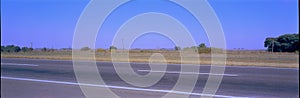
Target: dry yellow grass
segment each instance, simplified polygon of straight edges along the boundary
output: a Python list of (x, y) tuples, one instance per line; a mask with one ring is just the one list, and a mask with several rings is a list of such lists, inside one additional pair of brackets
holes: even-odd
[[(276, 67), (295, 68), (299, 68), (299, 54), (297, 53), (272, 53), (260, 51), (227, 51), (227, 56), (226, 65), (233, 66), (261, 66)], [(181, 62), (180, 56), (179, 52), (173, 51), (130, 51), (130, 62), (148, 62), (149, 57), (154, 53), (161, 53), (164, 57), (166, 59), (167, 63), (178, 64), (182, 63), (185, 64), (198, 64), (198, 62), (189, 61)], [(72, 52), (70, 51), (61, 51), (47, 52), (33, 51), (35, 52), (25, 53), (1, 53), (1, 58), (21, 58), (42, 59), (49, 59), (68, 60), (72, 60)], [(112, 61), (111, 58), (111, 53), (109, 52), (96, 52), (95, 59), (98, 61)], [(200, 58), (200, 64), (211, 64), (211, 55), (209, 54), (199, 54)], [(124, 59), (120, 59), (116, 61), (123, 62), (128, 61)], [(92, 58), (79, 58), (82, 59), (94, 59)], [(91, 53), (93, 52), (92, 50)]]

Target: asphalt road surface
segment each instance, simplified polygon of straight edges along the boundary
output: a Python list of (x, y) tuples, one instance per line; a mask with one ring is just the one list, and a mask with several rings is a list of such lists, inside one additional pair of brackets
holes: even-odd
[[(23, 59), (1, 58), (1, 98), (83, 98), (87, 96), (82, 91), (79, 86), (75, 76), (72, 61), (68, 60), (53, 60), (31, 59)], [(267, 98), (298, 98), (299, 94), (299, 72), (298, 68), (283, 68), (261, 67), (227, 66), (224, 74), (221, 74), (224, 76), (216, 95), (205, 95), (212, 97), (244, 97)], [(97, 62), (97, 66), (100, 74), (106, 84), (107, 85), (85, 84), (86, 87), (103, 88), (109, 88), (113, 92), (120, 97), (131, 98), (155, 98), (164, 96), (167, 93), (173, 92), (172, 93), (185, 95), (192, 94), (188, 97), (196, 98), (206, 94), (202, 93), (203, 89), (208, 77), (210, 66), (206, 65), (201, 65), (199, 73), (180, 73), (180, 65), (174, 64), (167, 65), (167, 70), (163, 72), (165, 73), (161, 80), (156, 84), (149, 87), (141, 87), (133, 86), (123, 81), (116, 72), (111, 62)], [(192, 93), (176, 91), (171, 91), (172, 88), (176, 83), (180, 74), (197, 74), (199, 75), (194, 89)], [(139, 74), (145, 75), (149, 72), (150, 68), (147, 63), (131, 63), (132, 69)], [(98, 92), (94, 92), (99, 94), (93, 97), (105, 97)], [(200, 65), (183, 65), (192, 67)], [(152, 71), (159, 73), (163, 71)]]

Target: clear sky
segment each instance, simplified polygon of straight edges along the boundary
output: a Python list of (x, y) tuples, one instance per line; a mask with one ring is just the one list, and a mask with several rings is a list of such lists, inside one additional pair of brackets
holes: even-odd
[[(78, 20), (83, 10), (89, 1), (87, 0), (1, 0), (1, 45), (7, 45), (12, 44), (22, 46), (30, 46), (31, 41), (34, 48), (48, 47), (49, 48), (67, 48), (72, 46), (73, 34)], [(208, 0), (210, 4), (215, 11), (222, 25), (225, 35), (227, 47), (229, 49), (239, 48), (250, 49), (264, 49), (264, 41), (266, 37), (274, 37), (288, 33), (298, 33), (299, 29), (299, 25), (298, 0)], [(166, 0), (153, 0), (150, 2), (137, 2), (133, 1), (122, 6), (111, 14), (101, 29), (98, 37), (97, 38), (96, 47), (101, 48), (108, 48), (111, 44), (112, 39), (116, 31), (125, 20), (139, 13), (153, 11), (167, 13), (179, 19), (191, 32), (197, 44), (204, 43), (209, 44), (204, 32), (200, 25), (195, 22), (195, 19), (183, 9), (174, 5)], [(166, 37), (154, 33), (142, 36), (135, 41), (132, 46), (134, 48), (174, 48), (174, 43)], [(138, 1), (145, 1), (143, 0), (135, 0)]]

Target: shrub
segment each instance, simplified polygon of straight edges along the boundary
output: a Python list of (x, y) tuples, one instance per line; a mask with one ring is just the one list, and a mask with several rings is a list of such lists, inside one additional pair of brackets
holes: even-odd
[(101, 53), (103, 52), (106, 52), (106, 50), (101, 48), (99, 48), (95, 51)]
[(22, 47), (21, 50), (23, 52), (28, 52), (34, 50), (32, 48), (24, 47)]
[(181, 48), (182, 47), (176, 46), (173, 48), (177, 51), (181, 50)]
[(92, 50), (88, 47), (84, 47), (79, 50), (83, 51), (87, 51)]

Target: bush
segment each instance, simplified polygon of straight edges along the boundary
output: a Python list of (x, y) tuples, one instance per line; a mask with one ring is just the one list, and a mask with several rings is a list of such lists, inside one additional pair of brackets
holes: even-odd
[(1, 52), (5, 52), (6, 47), (5, 46), (1, 46)]
[(84, 47), (79, 50), (83, 51), (87, 51), (92, 50), (88, 47)]
[(33, 51), (33, 48), (23, 47), (21, 49), (22, 52), (29, 52)]
[(211, 48), (198, 48), (198, 52), (199, 54), (206, 53), (211, 53)]
[(43, 47), (41, 51), (46, 52), (47, 52), (48, 49), (45, 47), (44, 48)]
[(100, 48), (95, 51), (101, 53), (103, 52), (106, 52), (106, 50), (101, 48)]
[(222, 49), (218, 48), (208, 47), (203, 43), (201, 43), (201, 44), (197, 46), (187, 47), (182, 50), (187, 51), (194, 51), (200, 53), (198, 54), (207, 53), (211, 53), (213, 49), (214, 53), (222, 53), (225, 51)]
[(173, 48), (177, 51), (181, 50), (181, 48), (182, 47), (176, 46)]

